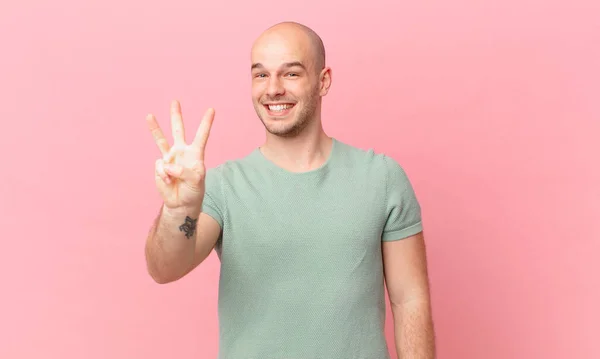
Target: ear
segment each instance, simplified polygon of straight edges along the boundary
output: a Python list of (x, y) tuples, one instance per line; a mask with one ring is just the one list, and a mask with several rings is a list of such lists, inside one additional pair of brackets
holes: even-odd
[(331, 68), (327, 67), (326, 67), (321, 71), (320, 76), (320, 96), (325, 96), (328, 92), (332, 82), (332, 72)]

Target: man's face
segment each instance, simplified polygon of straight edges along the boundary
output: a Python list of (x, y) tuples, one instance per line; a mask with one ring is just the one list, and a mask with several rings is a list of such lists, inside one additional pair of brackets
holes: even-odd
[(287, 137), (296, 135), (310, 123), (319, 109), (319, 104), (321, 93), (320, 69), (315, 69), (314, 53), (308, 42), (290, 35), (272, 35), (258, 40), (252, 52), (252, 96), (253, 104), (257, 114), (269, 132), (276, 135)]

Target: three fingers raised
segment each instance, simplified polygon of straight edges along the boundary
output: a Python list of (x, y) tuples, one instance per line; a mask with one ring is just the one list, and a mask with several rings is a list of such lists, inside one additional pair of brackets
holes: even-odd
[[(215, 111), (213, 108), (209, 108), (205, 113), (199, 126), (195, 137), (191, 146), (199, 153), (200, 160), (204, 158), (204, 153), (212, 125), (214, 119)], [(177, 100), (171, 102), (171, 118), (172, 132), (175, 146), (179, 147), (185, 145), (185, 136), (180, 104)], [(156, 144), (163, 156), (167, 156), (171, 149), (169, 144), (154, 115), (150, 114), (146, 116), (147, 123)]]

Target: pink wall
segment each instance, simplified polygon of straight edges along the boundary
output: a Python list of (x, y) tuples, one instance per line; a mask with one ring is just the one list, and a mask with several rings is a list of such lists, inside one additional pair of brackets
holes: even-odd
[(0, 358), (104, 359), (215, 358), (217, 346), (216, 296), (218, 264), (214, 255), (186, 279), (164, 287), (154, 283), (146, 273), (143, 250), (146, 232), (160, 205), (152, 178), (154, 159), (159, 156), (143, 118), (150, 111), (167, 127), (169, 100), (181, 99), (187, 126), (193, 132), (207, 106), (215, 106), (217, 115), (207, 155), (211, 166), (246, 153), (262, 140), (263, 130), (250, 104), (248, 51), (253, 38), (269, 24), (290, 18), (314, 27), (325, 40), (334, 76), (333, 88), (325, 103), (325, 124), (330, 134), (361, 147), (374, 147), (399, 159), (409, 173), (422, 202), (426, 223), (440, 359), (600, 358), (597, 336), (600, 317), (599, 275), (600, 203), (599, 139), (600, 135), (600, 32), (597, 0), (548, 1), (518, 0), (468, 1), (325, 1), (279, 2), (159, 1), (64, 1), (3, 1), (0, 12), (0, 107), (2, 164), (0, 214), (2, 237), (0, 316)]

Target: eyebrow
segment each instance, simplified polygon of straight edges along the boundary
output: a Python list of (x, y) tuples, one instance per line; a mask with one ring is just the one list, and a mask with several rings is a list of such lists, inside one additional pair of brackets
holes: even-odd
[[(302, 69), (306, 70), (306, 68), (302, 62), (298, 61), (295, 61), (291, 62), (283, 63), (281, 67), (286, 68), (297, 67), (301, 67)], [(251, 70), (263, 68), (265, 67), (260, 63), (255, 63), (251, 65)]]

